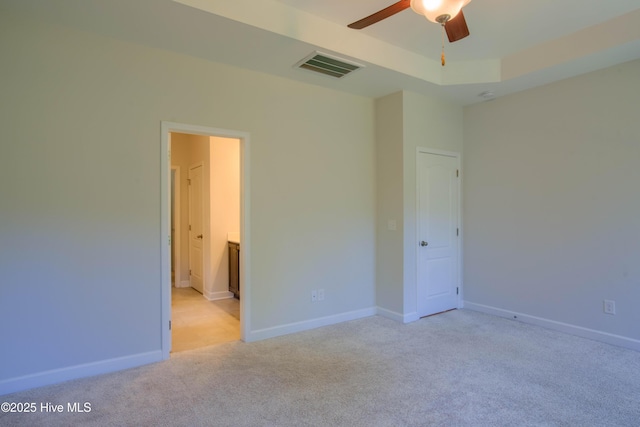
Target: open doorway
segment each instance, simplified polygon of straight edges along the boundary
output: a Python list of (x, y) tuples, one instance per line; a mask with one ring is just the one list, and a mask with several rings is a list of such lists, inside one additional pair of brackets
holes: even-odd
[[(247, 326), (245, 315), (250, 293), (247, 280), (249, 243), (247, 203), (248, 161), (248, 135), (240, 132), (162, 122), (162, 148), (167, 154), (162, 163), (162, 192), (163, 200), (161, 218), (163, 238), (167, 238), (169, 247), (162, 246), (162, 320), (163, 356), (168, 359), (169, 353), (232, 340), (244, 339)], [(239, 278), (237, 285), (230, 293), (229, 278)], [(233, 242), (234, 247), (241, 245), (239, 253), (228, 249)], [(230, 253), (238, 256), (233, 264), (229, 257)], [(239, 296), (235, 290), (238, 286), (241, 291)]]

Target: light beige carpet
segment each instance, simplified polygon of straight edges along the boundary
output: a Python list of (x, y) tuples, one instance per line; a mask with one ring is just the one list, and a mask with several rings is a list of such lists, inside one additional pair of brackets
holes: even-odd
[(176, 354), (168, 361), (125, 371), (4, 396), (0, 400), (14, 402), (91, 402), (91, 412), (80, 414), (0, 414), (0, 426), (297, 426), (640, 426), (640, 353), (509, 320), (464, 310), (457, 310), (404, 325), (381, 317), (372, 317), (254, 343), (234, 342)]

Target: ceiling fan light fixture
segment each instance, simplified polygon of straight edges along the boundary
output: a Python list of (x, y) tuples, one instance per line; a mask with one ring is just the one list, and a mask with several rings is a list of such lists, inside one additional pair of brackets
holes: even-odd
[(431, 22), (443, 24), (449, 20), (455, 18), (463, 7), (472, 0), (411, 0), (410, 5), (414, 12), (422, 15)]

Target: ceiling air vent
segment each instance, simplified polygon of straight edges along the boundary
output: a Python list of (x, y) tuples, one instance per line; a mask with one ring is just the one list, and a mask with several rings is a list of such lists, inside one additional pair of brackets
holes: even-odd
[(337, 78), (341, 78), (359, 69), (364, 67), (363, 65), (341, 59), (319, 52), (315, 52), (296, 64), (296, 67), (299, 68), (320, 73)]

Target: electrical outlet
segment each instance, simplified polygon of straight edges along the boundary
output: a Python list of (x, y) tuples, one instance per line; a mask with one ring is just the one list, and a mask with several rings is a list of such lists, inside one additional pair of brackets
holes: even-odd
[(604, 300), (604, 313), (608, 314), (615, 315), (616, 313), (615, 301), (611, 300)]
[(324, 289), (319, 289), (317, 293), (318, 301), (323, 301), (325, 296), (325, 294)]
[(316, 302), (318, 299), (318, 294), (316, 290), (312, 290), (311, 293), (311, 300), (312, 302)]

